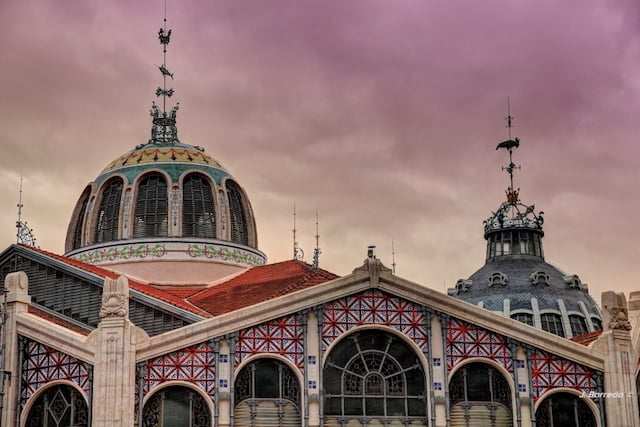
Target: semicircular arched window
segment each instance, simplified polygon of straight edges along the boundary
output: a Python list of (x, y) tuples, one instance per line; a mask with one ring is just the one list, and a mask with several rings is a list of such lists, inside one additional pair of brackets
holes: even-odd
[(201, 174), (190, 174), (183, 180), (183, 202), (182, 225), (182, 235), (185, 237), (191, 237), (216, 238), (216, 220), (214, 200), (211, 187), (208, 181)]
[(596, 427), (595, 417), (593, 412), (582, 398), (569, 393), (561, 392), (550, 395), (541, 402), (536, 411), (535, 415), (538, 427), (550, 427), (554, 426), (571, 427)]
[(133, 234), (135, 238), (142, 237), (164, 237), (168, 235), (168, 193), (166, 180), (161, 174), (150, 174), (143, 178), (138, 185), (136, 202), (135, 203), (134, 228)]
[(300, 400), (300, 389), (297, 378), (291, 369), (285, 364), (275, 359), (265, 358), (256, 360), (250, 363), (241, 370), (236, 379), (234, 388), (235, 392), (234, 425), (238, 427), (250, 427), (269, 426), (280, 427), (301, 425)]
[(365, 419), (378, 425), (394, 425), (400, 421), (402, 425), (427, 426), (427, 405), (425, 387), (425, 374), (416, 354), (405, 342), (391, 334), (377, 330), (366, 330), (354, 333), (336, 345), (329, 355), (323, 371), (325, 425), (338, 425), (361, 426)]
[(249, 236), (248, 221), (243, 199), (242, 193), (238, 186), (234, 182), (228, 181), (226, 186), (229, 202), (231, 241), (238, 244), (247, 245), (249, 244)]
[(66, 385), (57, 385), (46, 390), (39, 396), (30, 409), (25, 425), (28, 427), (44, 426), (55, 427), (64, 427), (68, 426), (89, 427), (89, 415), (88, 406), (83, 396), (73, 387)]
[(178, 386), (171, 386), (161, 390), (154, 394), (144, 406), (143, 412), (142, 427), (211, 427), (211, 418), (209, 409), (205, 401), (201, 395), (186, 387)]
[(457, 427), (468, 426), (467, 422), (471, 417), (474, 421), (474, 425), (512, 425), (512, 408), (510, 387), (501, 373), (494, 368), (483, 363), (471, 363), (459, 369), (453, 376), (449, 385), (450, 390), (449, 394), (451, 406), (451, 427)]
[(96, 225), (94, 239), (96, 243), (118, 240), (118, 231), (120, 204), (122, 196), (123, 184), (122, 179), (116, 178), (111, 181), (103, 190), (96, 218)]

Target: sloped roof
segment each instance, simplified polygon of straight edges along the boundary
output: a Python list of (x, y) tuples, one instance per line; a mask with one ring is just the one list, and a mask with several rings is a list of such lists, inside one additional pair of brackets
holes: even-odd
[(583, 345), (586, 346), (590, 345), (593, 341), (597, 340), (602, 333), (604, 333), (602, 329), (587, 333), (571, 338), (570, 340)]
[[(144, 284), (129, 278), (128, 279), (130, 289), (138, 291), (148, 296), (172, 305), (178, 308), (185, 310), (202, 317), (211, 317), (209, 313), (195, 306), (184, 299), (171, 293), (160, 290), (152, 286)], [(34, 251), (72, 267), (106, 278), (115, 279), (121, 275), (112, 271), (61, 255), (56, 254), (42, 249), (24, 245), (18, 246)]]
[(338, 278), (335, 274), (322, 269), (314, 269), (310, 265), (297, 260), (286, 261), (252, 268), (226, 282), (217, 285), (188, 298), (190, 302), (215, 316), (240, 309), (322, 283)]
[[(155, 287), (129, 279), (129, 287), (148, 296), (201, 316), (208, 318), (243, 308), (322, 283), (338, 278), (338, 275), (322, 269), (315, 269), (309, 264), (296, 260), (289, 260), (282, 262), (254, 267), (229, 280), (206, 289), (196, 286)], [(18, 245), (23, 248), (34, 251), (72, 267), (91, 273), (104, 278), (116, 278), (120, 275), (112, 271), (64, 256), (29, 246)]]

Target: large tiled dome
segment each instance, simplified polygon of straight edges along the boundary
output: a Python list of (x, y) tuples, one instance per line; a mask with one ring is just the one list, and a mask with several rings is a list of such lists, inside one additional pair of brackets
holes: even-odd
[[(153, 107), (152, 114), (154, 118), (151, 139), (110, 162), (93, 182), (89, 183), (82, 193), (70, 220), (66, 240), (66, 255), (90, 263), (113, 269), (152, 283), (175, 284), (186, 280), (191, 283), (209, 283), (246, 267), (264, 264), (267, 257), (257, 249), (257, 233), (252, 209), (245, 191), (225, 168), (202, 148), (178, 142), (175, 124), (175, 110), (163, 113)], [(184, 268), (193, 273), (185, 276)]]

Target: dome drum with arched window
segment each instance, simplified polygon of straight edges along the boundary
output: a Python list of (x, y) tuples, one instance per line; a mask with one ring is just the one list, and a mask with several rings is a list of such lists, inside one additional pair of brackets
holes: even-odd
[[(201, 148), (179, 143), (152, 143), (140, 146), (111, 162), (83, 192), (78, 202), (69, 225), (66, 242), (66, 255), (82, 261), (114, 270), (150, 283), (163, 284), (207, 284), (249, 267), (266, 263), (266, 256), (257, 249), (257, 234), (252, 209), (245, 192), (224, 167)], [(188, 268), (189, 275), (184, 274), (184, 267)]]

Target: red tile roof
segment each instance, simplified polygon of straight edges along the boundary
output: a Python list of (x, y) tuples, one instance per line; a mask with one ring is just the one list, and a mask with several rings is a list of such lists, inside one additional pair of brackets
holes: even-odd
[(298, 290), (303, 289), (335, 279), (337, 275), (322, 269), (314, 269), (309, 265), (303, 262), (295, 260), (281, 262), (252, 268), (226, 282), (216, 285), (187, 299), (192, 303), (214, 315), (218, 315), (230, 312), (281, 296)]
[(587, 346), (597, 339), (602, 334), (603, 330), (597, 330), (592, 332), (586, 333), (569, 339), (580, 344)]
[[(194, 286), (156, 287), (129, 279), (129, 287), (154, 298), (207, 318), (240, 309), (246, 307), (338, 278), (339, 276), (322, 269), (313, 269), (310, 265), (298, 260), (290, 260), (282, 262), (255, 267), (249, 269), (243, 273), (229, 280), (206, 289)], [(119, 274), (98, 266), (91, 265), (74, 259), (29, 246), (19, 245), (66, 264), (102, 277), (117, 278)]]

